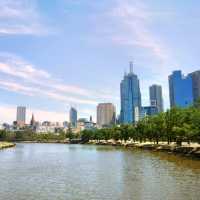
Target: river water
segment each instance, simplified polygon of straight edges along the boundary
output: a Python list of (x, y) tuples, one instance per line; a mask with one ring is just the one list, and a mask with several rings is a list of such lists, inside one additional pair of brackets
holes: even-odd
[(147, 151), (100, 146), (55, 144), (17, 144), (16, 148), (7, 149), (0, 151), (0, 200), (147, 200), (200, 200), (200, 161), (188, 159), (164, 153), (154, 153)]

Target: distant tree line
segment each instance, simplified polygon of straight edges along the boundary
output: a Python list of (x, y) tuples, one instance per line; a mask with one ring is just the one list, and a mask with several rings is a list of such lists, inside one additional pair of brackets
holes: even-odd
[(8, 131), (4, 130), (0, 130), (0, 140), (5, 141), (38, 141), (45, 142), (59, 140), (65, 140), (67, 137), (68, 133), (66, 134), (65, 132), (61, 131), (58, 133), (57, 134), (53, 133), (36, 133), (32, 130), (28, 128), (24, 130), (20, 130), (13, 132)]
[(81, 132), (81, 135), (84, 140), (106, 140), (113, 139), (116, 141), (122, 140), (126, 141), (131, 139), (134, 141), (144, 142), (147, 141), (155, 142), (157, 145), (161, 141), (167, 141), (169, 145), (171, 142), (175, 142), (179, 145), (181, 145), (183, 141), (188, 143), (193, 142), (200, 142), (200, 100), (194, 106), (187, 108), (183, 109), (179, 108), (173, 108), (157, 115), (151, 116), (146, 117), (141, 120), (135, 124), (130, 125), (130, 124), (125, 125), (115, 126), (111, 128), (107, 128), (94, 130), (85, 130)]
[(4, 131), (6, 130), (0, 130), (0, 140), (7, 141), (46, 141), (71, 139), (81, 137), (83, 141), (94, 140), (100, 141), (101, 140), (106, 140), (112, 139), (116, 141), (122, 141), (132, 140), (135, 142), (141, 142), (150, 141), (158, 144), (161, 141), (167, 141), (169, 145), (170, 143), (175, 142), (180, 145), (184, 142), (196, 142), (200, 143), (200, 100), (194, 106), (187, 108), (183, 109), (179, 108), (173, 108), (157, 115), (152, 116), (148, 116), (144, 118), (135, 124), (122, 124), (118, 126), (114, 126), (111, 128), (107, 128), (91, 130), (84, 130), (79, 134), (81, 135), (73, 134), (70, 126), (66, 134), (62, 129), (58, 134), (50, 133), (36, 133), (32, 130), (28, 128), (27, 129), (14, 132)]

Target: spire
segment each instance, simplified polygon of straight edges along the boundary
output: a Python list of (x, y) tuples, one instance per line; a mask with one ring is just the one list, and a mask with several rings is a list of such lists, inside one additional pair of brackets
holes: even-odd
[(125, 69), (124, 72), (124, 77), (127, 76), (127, 73)]
[(132, 75), (133, 71), (133, 62), (131, 60), (130, 65), (130, 72)]
[(31, 123), (30, 121), (31, 126), (34, 126), (35, 124), (34, 114), (32, 112), (32, 114)]

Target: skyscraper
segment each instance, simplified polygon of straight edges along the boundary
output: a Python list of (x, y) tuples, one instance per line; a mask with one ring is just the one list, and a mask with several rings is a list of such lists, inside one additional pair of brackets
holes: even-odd
[(111, 103), (100, 103), (97, 107), (97, 124), (98, 128), (107, 127), (111, 126), (111, 125), (115, 124), (116, 118), (116, 111), (115, 106)]
[(162, 87), (159, 85), (153, 84), (155, 85), (150, 86), (149, 89), (150, 101), (150, 105), (153, 106), (157, 107), (157, 111), (160, 113), (161, 111), (162, 113), (164, 109), (163, 108), (163, 100), (162, 91)]
[(170, 102), (170, 106), (173, 107), (179, 107), (184, 108), (189, 106), (193, 104), (193, 92), (192, 81), (192, 77), (191, 75), (185, 76), (183, 76), (181, 71), (174, 71), (169, 77), (169, 84)]
[(26, 121), (26, 107), (22, 106), (18, 106), (17, 109), (17, 118), (16, 122), (17, 120), (17, 125), (20, 126), (24, 126)]
[(198, 71), (193, 72), (190, 74), (192, 77), (193, 93), (194, 101), (197, 101), (200, 97), (200, 70)]
[(70, 119), (70, 123), (73, 128), (76, 128), (77, 126), (77, 110), (75, 108), (71, 107), (70, 110), (70, 117), (69, 115)]
[(124, 79), (122, 80), (120, 85), (121, 99), (121, 110), (120, 115), (121, 123), (132, 123), (136, 121), (136, 115), (135, 111), (140, 112), (141, 108), (141, 94), (140, 89), (139, 80), (136, 74), (133, 73), (133, 64), (134, 63), (130, 62), (130, 71), (129, 73), (124, 75)]

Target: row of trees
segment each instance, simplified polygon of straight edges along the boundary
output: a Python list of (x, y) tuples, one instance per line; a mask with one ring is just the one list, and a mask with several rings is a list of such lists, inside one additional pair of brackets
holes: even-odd
[(133, 125), (127, 125), (115, 126), (111, 128), (107, 129), (94, 130), (92, 131), (86, 130), (82, 131), (81, 135), (84, 140), (90, 140), (88, 139), (99, 140), (106, 140), (113, 139), (117, 141), (122, 140), (126, 141), (130, 139), (134, 141), (141, 141), (139, 142), (148, 141), (152, 141), (158, 144), (160, 140), (161, 141), (167, 141), (169, 145), (172, 142), (177, 142), (177, 144), (181, 145), (183, 141), (187, 141), (188, 143), (193, 142), (200, 142), (200, 104), (196, 104), (195, 106), (185, 109), (175, 108), (151, 117), (146, 117), (138, 122), (137, 124)]
[(36, 133), (33, 131), (27, 128), (27, 129), (14, 132), (10, 132), (5, 130), (0, 130), (0, 140), (7, 141), (43, 141), (43, 142), (47, 141), (64, 140), (68, 137), (68, 134), (65, 133), (61, 131), (61, 132), (56, 134), (52, 133)]
[[(137, 124), (128, 125), (113, 126), (112, 128), (108, 128), (92, 130), (85, 130), (80, 133), (83, 141), (94, 140), (106, 140), (113, 139), (116, 141), (122, 140), (126, 141), (130, 139), (134, 141), (138, 141), (142, 142), (147, 141), (151, 141), (157, 143), (157, 144), (161, 141), (167, 141), (169, 145), (172, 142), (177, 142), (177, 144), (181, 145), (183, 141), (192, 142), (200, 142), (200, 103), (196, 103), (193, 107), (182, 109), (178, 108), (174, 108), (167, 111), (151, 117), (146, 117), (138, 122)], [(67, 138), (72, 139), (77, 137), (77, 135), (73, 134), (70, 127), (66, 134), (62, 131), (57, 134), (50, 133), (44, 134), (40, 134), (36, 133), (29, 129), (15, 132), (8, 132), (4, 130), (0, 130), (0, 140), (17, 141), (24, 141), (28, 140), (33, 141), (41, 141), (60, 140), (64, 140)]]

